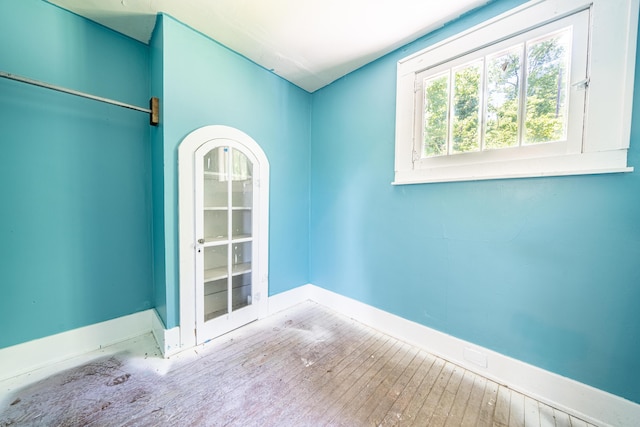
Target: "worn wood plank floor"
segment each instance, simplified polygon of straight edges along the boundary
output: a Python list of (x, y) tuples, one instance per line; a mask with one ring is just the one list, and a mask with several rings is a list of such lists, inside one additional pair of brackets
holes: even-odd
[(586, 422), (512, 390), (317, 305), (309, 302), (235, 331), (196, 349), (166, 361), (148, 351), (144, 357), (124, 352), (96, 359), (19, 388), (0, 385), (6, 396), (0, 400), (0, 427), (17, 426), (352, 426), (483, 426), (590, 427)]

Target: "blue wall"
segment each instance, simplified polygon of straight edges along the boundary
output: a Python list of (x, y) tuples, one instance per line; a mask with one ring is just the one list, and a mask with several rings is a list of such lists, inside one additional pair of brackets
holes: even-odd
[[(165, 277), (156, 281), (156, 285), (164, 282), (164, 295), (161, 289), (156, 294), (157, 301), (166, 301), (166, 313), (160, 312), (168, 328), (179, 324), (177, 189), (177, 153), (180, 142), (192, 131), (203, 126), (215, 124), (235, 127), (248, 134), (263, 148), (270, 163), (270, 202), (269, 293), (274, 294), (308, 283), (309, 214), (310, 120), (311, 95), (166, 15), (162, 15), (163, 99), (164, 206), (162, 210), (154, 209), (154, 222), (162, 221), (165, 247)], [(153, 38), (161, 36), (157, 31)]]
[[(452, 335), (640, 403), (640, 389), (635, 373), (640, 372), (640, 268), (640, 173), (607, 175), (393, 186), (396, 64), (397, 60), (521, 2), (499, 1), (356, 71), (313, 94), (311, 190), (311, 282), (315, 284)], [(635, 113), (629, 163), (640, 172), (640, 116)], [(636, 95), (636, 111), (640, 98)]]
[[(0, 348), (149, 308), (152, 304), (150, 205), (150, 160), (148, 115), (0, 78), (0, 286)], [(148, 47), (39, 0), (4, 0), (0, 7), (0, 70), (139, 105), (146, 105), (149, 97)]]
[[(270, 295), (310, 282), (453, 335), (640, 403), (640, 391), (632, 373), (640, 372), (640, 315), (635, 306), (640, 299), (640, 200), (639, 172), (628, 174), (393, 186), (396, 60), (522, 2), (518, 0), (499, 0), (367, 66), (310, 95), (169, 17), (160, 15), (150, 46), (145, 46), (39, 0), (5, 0), (0, 6), (0, 70), (144, 106), (151, 94), (162, 99), (161, 127), (150, 129), (146, 115), (0, 79), (0, 292), (0, 348), (156, 306), (167, 327), (178, 325), (177, 180), (177, 146), (188, 133), (207, 124), (229, 125), (245, 131), (264, 148), (271, 165), (270, 246)], [(640, 169), (640, 109), (635, 107), (629, 164)]]

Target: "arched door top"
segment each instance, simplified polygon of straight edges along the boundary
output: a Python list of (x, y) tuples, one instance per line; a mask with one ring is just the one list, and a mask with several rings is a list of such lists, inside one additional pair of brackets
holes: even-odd
[(269, 164), (266, 155), (258, 143), (247, 134), (240, 130), (235, 128), (223, 125), (209, 125), (196, 129), (187, 135), (180, 144), (179, 149), (179, 163), (181, 156), (190, 155), (199, 147), (206, 142), (215, 139), (226, 139), (238, 142), (252, 152), (253, 155), (258, 159), (258, 163), (262, 166), (268, 168)]

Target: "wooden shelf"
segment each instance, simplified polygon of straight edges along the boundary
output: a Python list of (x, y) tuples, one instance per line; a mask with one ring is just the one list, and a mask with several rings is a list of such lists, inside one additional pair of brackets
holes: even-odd
[[(226, 307), (222, 309), (210, 312), (205, 314), (205, 321), (208, 321), (217, 317), (228, 314), (228, 311)], [(249, 306), (251, 304), (235, 304), (231, 307), (233, 311)]]
[[(229, 207), (223, 206), (225, 207), (212, 206), (210, 207), (204, 207), (203, 209), (206, 211), (227, 211)], [(237, 206), (233, 206), (231, 209), (235, 211), (251, 211), (252, 207)]]
[(228, 239), (225, 235), (225, 237), (205, 237), (205, 241), (204, 245), (205, 247), (222, 245), (228, 243)]
[(207, 179), (213, 179), (218, 178), (218, 181), (222, 182), (226, 182), (226, 173), (208, 171), (204, 171), (204, 177)]
[[(222, 267), (218, 268), (209, 269), (204, 271), (204, 283), (223, 279), (228, 278), (228, 272), (226, 267)], [(237, 276), (242, 274), (251, 273), (251, 263), (244, 263), (232, 266), (232, 276)]]
[[(224, 183), (228, 182), (229, 177), (227, 173), (221, 172), (203, 171), (204, 177), (207, 179), (215, 179), (220, 182), (224, 182)], [(252, 176), (247, 176), (235, 174), (231, 174), (231, 180), (234, 182), (240, 182), (247, 181), (247, 182), (252, 180)]]
[[(205, 237), (205, 241), (204, 245), (205, 247), (216, 246), (224, 245), (229, 243), (229, 239), (226, 237)], [(252, 241), (253, 238), (251, 234), (244, 234), (240, 235), (236, 235), (232, 236), (231, 243), (243, 243)]]

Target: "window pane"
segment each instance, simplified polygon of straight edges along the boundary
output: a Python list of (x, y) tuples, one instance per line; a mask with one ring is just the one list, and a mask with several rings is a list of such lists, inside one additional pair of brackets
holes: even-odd
[(454, 89), (453, 112), (452, 135), (452, 152), (457, 153), (479, 151), (480, 145), (479, 141), (480, 131), (480, 109), (483, 60), (479, 60), (454, 72)]
[(487, 57), (487, 104), (484, 148), (491, 149), (518, 146), (518, 119), (521, 66), (521, 56), (524, 45), (517, 45), (510, 49)]
[(527, 54), (527, 83), (525, 137), (525, 143), (532, 144), (556, 141), (566, 139), (568, 95), (568, 66), (571, 42), (571, 28), (562, 31), (528, 43)]
[(443, 155), (447, 154), (448, 117), (449, 103), (449, 72), (447, 72), (424, 80), (424, 127), (423, 138), (424, 144), (423, 157), (429, 157)]

